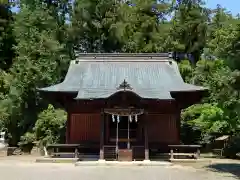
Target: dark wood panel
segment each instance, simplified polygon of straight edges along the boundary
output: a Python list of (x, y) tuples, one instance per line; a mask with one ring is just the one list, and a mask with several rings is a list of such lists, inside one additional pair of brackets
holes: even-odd
[(83, 101), (84, 100), (80, 101), (73, 102), (68, 106), (70, 106), (69, 111), (72, 114), (89, 113), (89, 114), (94, 113), (101, 113), (101, 110), (104, 106), (104, 101), (102, 100), (85, 100)]
[(100, 122), (101, 114), (99, 113), (91, 114), (84, 113), (80, 114), (71, 114), (70, 123), (69, 142), (70, 143), (79, 143), (85, 141), (91, 141), (96, 142), (100, 141)]
[(174, 144), (179, 142), (178, 129), (176, 121), (177, 121), (176, 115), (170, 114), (148, 114), (147, 117), (147, 121), (148, 135), (149, 143), (157, 142), (159, 143)]

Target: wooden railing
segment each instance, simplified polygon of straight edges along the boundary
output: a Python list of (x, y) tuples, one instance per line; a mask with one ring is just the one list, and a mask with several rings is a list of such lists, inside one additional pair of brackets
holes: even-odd
[(104, 153), (104, 159), (107, 160), (117, 160), (116, 146), (110, 145), (105, 145), (104, 147), (103, 145)]

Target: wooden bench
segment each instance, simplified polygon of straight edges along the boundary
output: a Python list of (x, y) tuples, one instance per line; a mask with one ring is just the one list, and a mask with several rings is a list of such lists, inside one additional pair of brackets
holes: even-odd
[(213, 154), (221, 157), (223, 156), (224, 148), (220, 148), (222, 149), (212, 149)]
[(82, 142), (79, 144), (52, 144), (47, 146), (47, 147), (48, 152), (51, 148), (51, 150), (54, 150), (49, 153), (48, 154), (52, 156), (70, 155), (73, 155), (75, 159), (76, 158), (80, 158), (80, 155), (82, 156), (85, 154), (82, 152), (84, 154), (80, 154), (80, 150), (81, 151), (84, 151), (85, 148), (85, 152), (88, 149), (99, 149), (99, 147), (100, 147), (98, 142)]
[[(47, 146), (47, 150), (51, 149), (54, 151), (50, 152), (51, 157), (52, 156), (56, 156), (67, 155), (72, 155), (75, 157), (73, 158), (78, 158), (79, 156), (78, 150), (79, 144), (52, 144)], [(63, 152), (59, 152), (59, 149), (66, 149), (69, 151)], [(68, 150), (71, 149), (70, 151)]]
[[(177, 156), (184, 156), (190, 158), (190, 157), (196, 159), (198, 159), (200, 156), (200, 151), (201, 145), (169, 145), (170, 151), (169, 156), (170, 154), (170, 159), (174, 159), (176, 155)], [(190, 149), (194, 152), (178, 152), (180, 151), (184, 150), (182, 149)]]

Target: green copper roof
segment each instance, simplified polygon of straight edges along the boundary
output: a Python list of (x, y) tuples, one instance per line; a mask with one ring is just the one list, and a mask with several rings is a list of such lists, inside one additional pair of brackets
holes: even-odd
[[(92, 55), (83, 55), (71, 62), (68, 72), (63, 82), (52, 86), (40, 89), (41, 91), (62, 92), (78, 92), (76, 99), (84, 99), (107, 98), (118, 91), (126, 90), (131, 91), (143, 98), (164, 99), (172, 99), (170, 92), (175, 91), (198, 91), (205, 90), (205, 88), (185, 83), (184, 82), (179, 72), (178, 67), (176, 62), (164, 55), (152, 54), (154, 55), (136, 54), (132, 55), (126, 54), (123, 55), (119, 54), (108, 54), (107, 56), (99, 55), (96, 56)], [(119, 87), (121, 83), (122, 87)]]

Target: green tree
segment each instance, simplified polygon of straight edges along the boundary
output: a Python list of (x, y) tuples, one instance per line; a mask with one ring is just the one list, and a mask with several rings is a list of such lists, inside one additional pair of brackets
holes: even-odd
[[(183, 127), (184, 131), (189, 132), (193, 134), (201, 134), (203, 138), (196, 140), (206, 142), (212, 139), (214, 136), (224, 134), (235, 134), (239, 131), (240, 125), (239, 107), (240, 103), (239, 90), (236, 89), (237, 81), (239, 77), (239, 73), (233, 72), (230, 69), (223, 60), (210, 61), (204, 60), (200, 60), (197, 64), (192, 73), (188, 75), (190, 80), (196, 84), (209, 88), (209, 95), (203, 99), (204, 104), (194, 105), (190, 107), (183, 111), (182, 115), (183, 123)], [(193, 131), (188, 131), (192, 127)], [(184, 128), (189, 126), (190, 128)]]
[(114, 24), (119, 20), (117, 15), (119, 7), (119, 3), (114, 0), (76, 0), (73, 7), (74, 7), (71, 19), (72, 19), (72, 26), (70, 30), (71, 37), (76, 49), (83, 52), (111, 52), (120, 51), (121, 47), (121, 44), (115, 36), (112, 26)]
[(39, 100), (38, 95), (36, 92), (36, 87), (39, 87), (53, 83), (57, 83), (62, 76), (63, 70), (66, 70), (69, 58), (63, 52), (63, 46), (59, 43), (56, 35), (57, 28), (57, 24), (54, 18), (50, 14), (49, 9), (43, 4), (37, 4), (35, 5), (21, 4), (21, 11), (16, 15), (16, 19), (14, 25), (14, 34), (16, 39), (17, 45), (14, 47), (17, 55), (10, 70), (12, 80), (9, 86), (9, 91), (2, 103), (7, 104), (9, 117), (9, 123), (7, 127), (12, 138), (10, 144), (16, 144), (20, 136), (33, 127), (37, 118), (37, 114), (41, 109), (43, 104)]
[(224, 8), (222, 8), (219, 4), (215, 10), (213, 10), (213, 18), (211, 19), (208, 34), (208, 40), (207, 45), (205, 48), (205, 54), (210, 55), (216, 56), (218, 58), (229, 59), (229, 53), (227, 49), (231, 49), (231, 43), (235, 38), (237, 35), (237, 26), (240, 22), (237, 18), (233, 17), (231, 13), (227, 12)]
[[(183, 111), (181, 116), (183, 121), (182, 126), (184, 131), (182, 134), (183, 140), (188, 141), (189, 135), (188, 133), (191, 132), (198, 135), (195, 140), (197, 140), (199, 144), (200, 143), (208, 143), (212, 141), (216, 135), (220, 135), (225, 133), (225, 129), (228, 127), (228, 123), (226, 119), (224, 117), (224, 111), (215, 104), (210, 104), (206, 103), (204, 104), (200, 104), (194, 105), (188, 108)], [(187, 126), (191, 127), (192, 131), (186, 131), (186, 126)], [(191, 139), (192, 142), (195, 139)]]
[(193, 77), (194, 69), (189, 61), (190, 60), (183, 60), (178, 64), (179, 70), (184, 81), (187, 82), (191, 83), (191, 81)]
[(0, 2), (0, 68), (4, 70), (8, 70), (11, 67), (14, 56), (14, 54), (13, 45), (15, 44), (14, 37), (12, 34), (12, 27), (13, 19), (13, 15), (10, 9), (10, 3), (6, 2), (2, 2), (1, 4)]
[(190, 53), (193, 55), (194, 62), (192, 63), (196, 63), (200, 58), (200, 56), (206, 44), (207, 33), (207, 29), (209, 18), (209, 11), (205, 8), (203, 6), (203, 2), (199, 0), (199, 1), (188, 0), (184, 0), (182, 1), (178, 1), (175, 6), (177, 6), (175, 8), (174, 17), (172, 21), (173, 25), (171, 30), (172, 50), (177, 52)]
[[(227, 10), (226, 9), (221, 7), (222, 6), (218, 4), (216, 8), (212, 12), (213, 17), (211, 19), (210, 27), (209, 31), (211, 32), (215, 32), (215, 31), (224, 27), (227, 27), (228, 25), (233, 23), (234, 19), (231, 13), (227, 12)], [(214, 39), (214, 34), (212, 34), (213, 36)]]
[(240, 21), (239, 23), (234, 30), (235, 30), (234, 35), (235, 35), (232, 39), (232, 40), (229, 44), (229, 45), (225, 47), (226, 56), (224, 57), (228, 60), (227, 61), (232, 69), (235, 69), (240, 70), (240, 58), (239, 60), (240, 54)]
[(158, 2), (151, 0), (146, 1), (134, 0), (126, 2), (111, 0), (106, 1), (100, 0), (92, 0), (90, 1), (82, 0), (75, 1), (74, 10), (72, 16), (72, 25), (71, 32), (74, 43), (79, 51), (94, 52), (163, 52), (167, 50), (169, 30), (171, 24), (165, 19), (169, 13), (169, 4), (164, 1)]
[(117, 22), (115, 27), (117, 31), (116, 36), (118, 37), (119, 41), (123, 40), (123, 46), (122, 50), (125, 52), (129, 52), (133, 53), (140, 52), (165, 52), (167, 51), (169, 31), (171, 25), (166, 19), (167, 15), (169, 15), (169, 9), (170, 5), (167, 1), (163, 1), (157, 2), (153, 0), (148, 0), (144, 1), (138, 0), (133, 0), (128, 3), (120, 5), (120, 8), (119, 12), (120, 16), (120, 21)]

